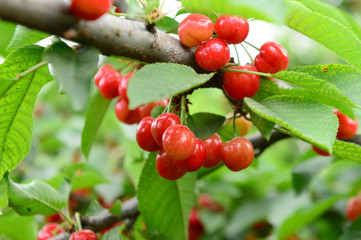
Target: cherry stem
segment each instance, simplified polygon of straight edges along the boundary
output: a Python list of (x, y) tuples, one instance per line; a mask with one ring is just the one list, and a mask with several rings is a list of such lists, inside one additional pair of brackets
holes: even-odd
[(259, 51), (261, 50), (252, 44), (246, 41), (243, 42), (249, 45)]
[(76, 212), (75, 215), (76, 220), (77, 224), (77, 227), (78, 231), (82, 231), (82, 226), (80, 217), (80, 213), (78, 212)]
[[(126, 13), (117, 13), (109, 11), (108, 13), (112, 15), (120, 17), (122, 16), (130, 18), (130, 15)], [(136, 16), (131, 16), (134, 17), (144, 19), (148, 19), (146, 16), (142, 15), (134, 15)]]
[(44, 61), (45, 62), (41, 62), (35, 65), (21, 73), (16, 76), (15, 75), (15, 80), (19, 80), (23, 77), (37, 70), (47, 64), (48, 64), (48, 63)]
[(237, 56), (238, 66), (240, 66), (240, 59), (238, 51), (236, 45), (233, 45)]
[(273, 75), (269, 73), (265, 73), (252, 71), (245, 70), (235, 69), (226, 68), (224, 69), (220, 69), (223, 71), (234, 72), (238, 72), (252, 74), (258, 75), (266, 77), (268, 77), (272, 78), (273, 76)]
[(74, 221), (73, 221), (67, 216), (69, 215), (62, 212), (59, 212), (59, 215), (60, 213), (69, 224), (74, 225)]
[(253, 65), (254, 63), (254, 61), (248, 50), (247, 50), (243, 44), (241, 44), (241, 45), (249, 57), (252, 63)]
[(138, 0), (138, 2), (144, 7), (142, 8), (147, 8), (147, 4), (142, 1), (143, 0)]
[(182, 95), (181, 100), (181, 114), (180, 119), (181, 117), (181, 123), (182, 125), (186, 125), (186, 96), (184, 95)]
[(235, 139), (237, 137), (236, 130), (236, 112), (234, 112), (233, 115), (233, 133)]
[(170, 111), (171, 106), (173, 99), (173, 95), (170, 99), (168, 104), (163, 111), (162, 114), (165, 113), (169, 113)]

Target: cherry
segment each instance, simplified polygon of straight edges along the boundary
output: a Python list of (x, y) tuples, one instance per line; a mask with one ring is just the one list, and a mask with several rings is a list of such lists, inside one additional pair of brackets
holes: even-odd
[(132, 110), (131, 111), (128, 107), (128, 102), (120, 98), (117, 102), (115, 106), (115, 112), (116, 116), (118, 119), (120, 121), (127, 124), (131, 124), (138, 123), (141, 119), (141, 117), (138, 109)]
[(158, 145), (162, 147), (162, 141), (163, 135), (166, 129), (172, 125), (176, 124), (180, 124), (180, 120), (178, 116), (176, 114), (172, 113), (164, 113), (155, 118), (155, 119), (153, 123), (152, 122), (151, 130), (154, 140), (156, 141)]
[(86, 229), (72, 233), (69, 239), (70, 240), (98, 240), (98, 238), (96, 234), (93, 231)]
[(222, 205), (221, 205), (217, 202), (208, 194), (203, 193), (203, 194), (200, 195), (197, 200), (198, 205), (205, 209), (212, 211), (218, 212), (222, 212), (224, 209)]
[(245, 138), (239, 137), (237, 137), (227, 142), (223, 145), (222, 154), (222, 159), (224, 163), (230, 170), (235, 171), (239, 171), (248, 167), (249, 167), (253, 160), (254, 156), (254, 150), (251, 142)]
[(202, 42), (207, 40), (210, 39), (213, 34), (214, 28), (212, 20), (206, 16), (201, 14), (191, 14), (182, 21), (180, 23), (178, 28), (178, 32), (181, 43), (185, 45), (185, 46), (192, 47), (198, 46)]
[(334, 110), (333, 113), (335, 113), (337, 115), (339, 123), (339, 126), (336, 138), (341, 139), (347, 139), (351, 138), (356, 135), (358, 128), (358, 121), (357, 119), (353, 120), (342, 113), (338, 110)]
[(202, 167), (209, 168), (213, 167), (217, 165), (221, 162), (222, 154), (223, 143), (221, 138), (220, 138), (218, 134), (215, 134), (203, 140), (204, 145), (206, 150), (206, 156), (205, 160)]
[(181, 161), (175, 160), (175, 164), (180, 167), (184, 169), (189, 172), (192, 172), (197, 170), (201, 168), (205, 160), (206, 156), (206, 150), (204, 144), (201, 139), (196, 138), (196, 141), (195, 148), (191, 156), (185, 160)]
[(140, 113), (141, 118), (143, 118), (147, 116), (150, 116), (151, 114), (152, 109), (157, 106), (162, 106), (166, 107), (168, 104), (168, 100), (162, 100), (158, 101), (147, 104), (142, 105), (138, 107), (139, 115)]
[[(242, 100), (246, 97), (250, 97), (254, 96), (257, 92), (259, 88), (260, 84), (260, 76), (255, 74), (244, 73), (238, 72), (225, 72), (223, 76), (223, 88), (227, 95), (231, 98), (235, 100)], [(231, 67), (228, 69), (234, 69), (251, 71), (258, 72), (255, 66), (249, 65), (235, 67)]]
[(228, 47), (228, 44), (223, 40), (219, 38), (213, 38), (203, 43), (197, 48), (197, 49), (195, 53), (195, 58), (198, 65), (204, 69), (210, 71), (214, 71), (219, 69), (228, 63), (230, 56), (230, 51)]
[(53, 214), (45, 218), (45, 221), (49, 223), (54, 222), (59, 222), (59, 223), (64, 221), (65, 220), (63, 216), (59, 213), (54, 213), (56, 214)]
[(177, 160), (183, 161), (190, 157), (193, 153), (195, 149), (196, 145), (196, 138), (193, 132), (187, 127), (183, 125), (178, 124), (170, 126), (166, 129), (163, 135), (162, 142), (164, 150), (172, 157)]
[(256, 56), (255, 61), (254, 63), (259, 72), (269, 73), (273, 74), (278, 72), (287, 68), (289, 60), (289, 57), (287, 51), (279, 44), (275, 42), (271, 41), (270, 41), (263, 44), (260, 49), (260, 53)]
[(191, 240), (200, 240), (204, 232), (204, 227), (200, 219), (199, 213), (197, 209), (195, 208), (193, 208), (190, 213), (189, 223), (188, 230), (188, 239)]
[(73, 14), (82, 19), (87, 20), (96, 20), (107, 12), (113, 4), (113, 0), (72, 0), (70, 8)]
[(37, 238), (37, 240), (45, 240), (49, 239), (58, 234), (64, 232), (64, 231), (60, 226), (59, 224), (55, 223), (49, 223), (45, 225), (44, 225), (42, 229), (39, 232)]
[(179, 167), (174, 163), (174, 159), (166, 152), (162, 148), (157, 155), (156, 160), (156, 169), (160, 176), (168, 180), (176, 180), (182, 177), (186, 172), (187, 171)]
[(246, 38), (249, 32), (249, 25), (246, 19), (242, 17), (237, 16), (233, 16), (223, 15), (219, 17), (218, 17), (215, 23), (214, 28), (217, 35), (229, 43), (234, 44), (238, 44), (244, 41)]
[(109, 64), (106, 64), (104, 65), (99, 69), (94, 77), (95, 82), (96, 86), (99, 86), (99, 82), (103, 76), (109, 72), (113, 71), (117, 71)]
[[(252, 127), (253, 123), (245, 118), (246, 117), (242, 116), (240, 117), (236, 117), (235, 122), (235, 124), (239, 131), (240, 136), (244, 136), (248, 134), (248, 133)], [(232, 113), (227, 115), (227, 118), (233, 118), (233, 114)], [(226, 124), (228, 125), (233, 125), (233, 119)]]
[(355, 221), (361, 214), (361, 197), (359, 196), (355, 196), (350, 198), (347, 204), (346, 211), (346, 215), (349, 221)]
[(324, 156), (330, 156), (330, 152), (329, 154), (328, 152), (318, 148), (314, 146), (312, 146), (313, 150), (318, 154)]
[(122, 80), (121, 80), (119, 85), (118, 88), (118, 93), (121, 98), (128, 102), (129, 101), (127, 95), (127, 88), (129, 81), (133, 75), (134, 73), (134, 71), (123, 76)]
[(107, 71), (100, 80), (98, 84), (99, 91), (100, 91), (104, 98), (108, 99), (112, 99), (118, 96), (118, 87), (121, 81), (122, 77), (120, 73), (116, 71)]
[(150, 117), (144, 117), (139, 123), (136, 133), (136, 139), (138, 144), (143, 150), (151, 152), (156, 151), (160, 149), (160, 147), (155, 141), (151, 132), (151, 126), (154, 120), (154, 118)]

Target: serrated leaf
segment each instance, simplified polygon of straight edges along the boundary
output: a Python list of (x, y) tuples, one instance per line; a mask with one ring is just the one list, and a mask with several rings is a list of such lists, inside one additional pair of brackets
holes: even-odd
[(187, 238), (187, 234), (189, 215), (191, 209), (195, 203), (194, 192), (196, 174), (192, 173), (188, 173), (180, 179), (175, 181), (166, 180), (159, 176), (155, 166), (156, 153), (151, 153), (144, 166), (139, 182), (137, 195), (139, 202), (138, 208), (143, 216), (145, 223), (148, 229), (157, 231), (161, 234), (173, 240), (183, 240)]
[(157, 63), (153, 64), (147, 65), (135, 73), (129, 82), (127, 92), (129, 100), (129, 108), (133, 109), (138, 106), (147, 103), (168, 98), (201, 85), (211, 79), (211, 77), (216, 73), (204, 74), (197, 74), (193, 69), (188, 66), (170, 63)]
[(260, 86), (257, 92), (252, 98), (257, 101), (259, 101), (271, 96), (275, 95), (280, 94), (282, 93), (282, 89), (273, 81), (264, 77), (261, 77), (261, 81)]
[(105, 116), (110, 104), (110, 100), (104, 98), (98, 90), (91, 98), (86, 110), (84, 127), (82, 133), (81, 144), (81, 148), (83, 153), (86, 158), (88, 158), (93, 144), (95, 140), (98, 131)]
[(15, 82), (14, 78), (19, 74), (39, 63), (43, 52), (43, 48), (38, 46), (31, 46), (17, 50), (9, 55), (5, 61), (0, 67), (0, 131), (0, 177), (1, 179), (5, 172), (14, 169), (19, 162), (23, 160), (30, 150), (33, 127), (33, 114), (35, 101), (38, 93), (43, 86), (51, 80), (48, 69), (44, 67), (30, 73)]
[(308, 142), (315, 146), (331, 151), (334, 143), (338, 127), (338, 121), (336, 115), (332, 113), (332, 109), (321, 103), (313, 100), (304, 98), (301, 96), (281, 96), (277, 95), (268, 98), (262, 101), (258, 102), (250, 98), (245, 98), (245, 102), (250, 109), (262, 117), (268, 120), (276, 123), (292, 132), (295, 136)]
[(211, 113), (196, 113), (187, 117), (187, 125), (191, 131), (195, 134), (197, 138), (202, 139), (208, 138), (214, 134), (221, 128), (225, 121), (225, 117), (223, 116)]
[(51, 65), (53, 69), (55, 79), (59, 82), (66, 94), (70, 97), (72, 105), (75, 110), (82, 110), (87, 104), (91, 81), (97, 69), (99, 54), (98, 50), (88, 47), (82, 47), (75, 51), (63, 42), (59, 41), (50, 46), (45, 53), (45, 57)]
[(21, 25), (18, 25), (15, 30), (14, 36), (13, 37), (8, 47), (7, 48), (8, 51), (13, 51), (17, 49), (31, 45), (32, 45), (49, 36), (49, 34), (31, 29), (28, 28)]
[(9, 44), (11, 41), (12, 36), (16, 28), (16, 24), (0, 20), (0, 37), (1, 35), (0, 42), (0, 55), (4, 57), (5, 57), (9, 54), (8, 53), (6, 49)]
[(275, 124), (275, 123), (264, 118), (259, 115), (251, 110), (249, 110), (249, 112), (251, 119), (253, 123), (257, 128), (265, 139), (269, 140), (271, 136), (273, 128)]
[[(193, 9), (197, 10), (206, 11), (211, 13), (216, 12), (221, 14), (236, 15), (242, 16), (246, 18), (254, 18), (258, 19), (277, 23), (281, 24), (285, 22), (286, 16), (288, 3), (284, 0), (269, 0), (247, 1), (220, 0), (182, 0), (183, 6)], [(267, 6), (267, 8), (264, 7)]]
[(174, 19), (167, 16), (165, 16), (162, 20), (158, 22), (156, 26), (163, 31), (167, 33), (179, 34), (178, 33), (178, 27), (179, 23)]
[(5, 214), (0, 216), (0, 233), (3, 234), (9, 238), (4, 238), (4, 240), (32, 240), (36, 239), (36, 237), (38, 233), (38, 228), (36, 220), (34, 216), (28, 217), (20, 216), (13, 210), (11, 210)]
[(332, 153), (337, 156), (340, 157), (347, 159), (356, 161), (361, 163), (361, 146), (354, 143), (341, 141), (342, 140), (336, 140), (334, 144)]
[(359, 37), (359, 32), (354, 30), (355, 23), (347, 24), (338, 17), (333, 14), (333, 12), (329, 10), (330, 6), (326, 7), (329, 9), (324, 8), (324, 12), (319, 10), (323, 8), (317, 8), (312, 4), (317, 1), (298, 2), (293, 0), (289, 0), (290, 4), (286, 23), (289, 27), (318, 42), (333, 51), (345, 60), (359, 69), (361, 69), (361, 49), (358, 47), (361, 45), (361, 41)]
[(29, 183), (23, 184), (14, 183), (9, 178), (8, 194), (9, 202), (9, 206), (13, 208), (18, 214), (26, 216), (40, 214), (47, 216), (56, 213), (61, 212), (61, 209), (67, 204), (67, 199), (57, 191), (49, 185), (43, 181), (38, 179), (33, 180)]

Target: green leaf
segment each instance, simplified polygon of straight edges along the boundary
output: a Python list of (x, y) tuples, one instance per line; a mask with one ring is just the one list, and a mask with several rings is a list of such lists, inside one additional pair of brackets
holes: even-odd
[(95, 169), (92, 168), (83, 164), (76, 164), (78, 165), (74, 165), (70, 166), (64, 170), (63, 171), (65, 178), (71, 181), (71, 190), (81, 189), (86, 188), (91, 188), (100, 183), (106, 182), (105, 178)]
[(106, 232), (102, 238), (102, 240), (122, 240), (121, 235), (121, 233), (120, 228), (122, 227), (116, 227)]
[(337, 156), (340, 157), (347, 159), (352, 160), (359, 162), (361, 162), (361, 146), (354, 143), (341, 141), (342, 140), (336, 140), (334, 144), (332, 153)]
[(74, 50), (64, 43), (65, 42), (58, 41), (51, 46), (45, 53), (45, 56), (47, 60), (51, 65), (53, 69), (55, 79), (60, 83), (65, 93), (70, 97), (72, 105), (75, 110), (82, 110), (86, 106), (88, 99), (91, 81), (97, 69), (99, 53), (96, 49), (88, 47), (82, 47), (78, 50)]
[(7, 192), (8, 186), (5, 182), (4, 179), (2, 180), (0, 180), (0, 215), (2, 215), (5, 209), (6, 210), (8, 207), (8, 199)]
[(16, 27), (16, 24), (0, 20), (0, 37), (1, 35), (0, 42), (0, 56), (6, 57), (8, 54), (7, 50), (6, 49), (9, 44), (11, 41), (11, 39)]
[(98, 90), (91, 98), (86, 110), (85, 121), (84, 127), (82, 133), (81, 148), (83, 153), (86, 158), (88, 158), (93, 144), (95, 140), (98, 131), (105, 116), (109, 106), (110, 100), (104, 98)]
[(257, 92), (252, 98), (257, 101), (259, 101), (271, 96), (276, 95), (278, 95), (282, 93), (282, 89), (273, 81), (264, 77), (261, 77), (261, 81), (260, 86)]
[(48, 216), (55, 213), (61, 212), (61, 209), (67, 204), (67, 199), (57, 191), (49, 185), (43, 181), (38, 179), (32, 180), (31, 182), (24, 184), (18, 184), (13, 182), (9, 179), (8, 195), (9, 201), (9, 206), (13, 208), (18, 214), (26, 216), (30, 215), (41, 214)]
[(246, 103), (250, 109), (262, 117), (268, 120), (276, 123), (292, 132), (297, 137), (310, 143), (315, 146), (331, 151), (334, 143), (338, 127), (338, 121), (336, 115), (332, 113), (330, 108), (316, 101), (298, 96), (280, 96), (276, 95), (268, 98), (262, 101), (258, 102), (250, 98), (245, 98)]
[[(354, 31), (356, 24), (352, 23), (346, 25), (344, 20), (334, 14), (334, 11), (329, 10), (333, 7), (327, 6), (315, 7), (315, 1), (306, 1), (298, 2), (293, 0), (289, 0), (290, 4), (286, 23), (289, 27), (314, 40), (328, 48), (337, 54), (352, 65), (360, 69), (361, 69), (361, 50), (359, 47), (361, 44), (359, 29), (358, 31)], [(350, 22), (350, 17), (345, 21)]]
[(43, 52), (43, 48), (38, 46), (31, 46), (14, 51), (9, 55), (4, 63), (0, 67), (0, 107), (0, 123), (1, 127), (0, 132), (0, 179), (5, 172), (14, 169), (19, 162), (23, 160), (30, 150), (33, 127), (33, 116), (34, 106), (37, 95), (40, 90), (51, 78), (46, 67), (34, 71), (18, 80), (12, 80), (20, 73), (39, 63)]
[[(36, 239), (38, 232), (37, 223), (35, 217), (32, 216), (30, 217), (19, 216), (15, 211), (11, 210), (5, 214), (0, 216), (0, 233), (3, 234), (11, 240), (32, 240)], [(6, 237), (4, 240), (7, 239)]]
[(137, 71), (129, 82), (127, 92), (129, 100), (129, 108), (133, 109), (138, 106), (147, 103), (168, 98), (201, 85), (211, 79), (211, 77), (216, 73), (204, 74), (197, 74), (193, 69), (188, 66), (170, 63), (156, 63), (148, 65)]
[(87, 216), (93, 216), (108, 213), (108, 210), (103, 207), (97, 200), (92, 200), (85, 214)]
[(165, 109), (165, 107), (163, 106), (156, 106), (152, 109), (151, 113), (151, 117), (155, 118), (162, 114)]
[(119, 200), (117, 200), (112, 206), (109, 210), (110, 213), (117, 216), (120, 216), (122, 209), (122, 202)]
[(167, 33), (179, 34), (178, 33), (178, 27), (179, 23), (174, 19), (170, 17), (166, 16), (165, 16), (163, 20), (158, 22), (156, 26), (163, 31)]
[(286, 0), (268, 0), (246, 1), (222, 0), (182, 0), (183, 6), (193, 9), (198, 10), (210, 12), (216, 12), (222, 14), (237, 15), (242, 16), (246, 18), (254, 18), (267, 21), (281, 24), (285, 22), (287, 11), (288, 4)]
[(187, 117), (187, 125), (191, 131), (195, 134), (197, 138), (202, 139), (208, 138), (214, 134), (221, 128), (225, 121), (225, 117), (216, 114), (208, 113), (196, 113)]
[(180, 179), (175, 181), (166, 180), (161, 177), (156, 170), (155, 163), (156, 153), (151, 153), (145, 164), (139, 181), (138, 190), (139, 210), (143, 216), (146, 225), (148, 229), (157, 231), (161, 234), (173, 240), (183, 240), (187, 238), (187, 234), (189, 215), (191, 209), (195, 203), (194, 195), (195, 179), (196, 175), (193, 173), (188, 173)]
[(361, 230), (360, 232), (361, 226), (361, 218), (359, 217), (353, 222), (345, 229), (343, 234), (340, 239), (341, 240), (357, 240), (361, 238)]
[(257, 128), (265, 139), (269, 140), (272, 134), (272, 131), (274, 127), (275, 123), (264, 118), (259, 115), (251, 110), (249, 110), (249, 112), (251, 119), (253, 123)]
[(17, 49), (32, 45), (49, 36), (50, 35), (43, 32), (38, 31), (27, 28), (21, 25), (18, 25), (15, 30), (15, 32), (10, 44), (9, 45), (7, 49), (9, 51), (13, 51)]

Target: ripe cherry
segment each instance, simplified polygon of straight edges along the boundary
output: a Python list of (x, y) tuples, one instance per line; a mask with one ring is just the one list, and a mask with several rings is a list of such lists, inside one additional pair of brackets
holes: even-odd
[(37, 238), (37, 240), (47, 240), (60, 233), (64, 232), (64, 231), (60, 226), (59, 224), (55, 223), (49, 223), (45, 225), (44, 225), (42, 229), (39, 232)]
[(270, 41), (263, 44), (260, 49), (260, 53), (256, 56), (255, 61), (254, 63), (259, 72), (269, 73), (273, 74), (278, 72), (287, 68), (289, 60), (289, 57), (287, 51), (279, 44), (275, 42), (271, 41)]
[(230, 56), (230, 51), (227, 43), (223, 40), (219, 38), (214, 38), (202, 43), (197, 49), (195, 53), (195, 58), (198, 65), (202, 68), (209, 71), (214, 71), (219, 69), (228, 63)]
[(224, 209), (222, 205), (221, 205), (212, 198), (209, 194), (204, 193), (200, 195), (199, 196), (197, 200), (198, 205), (205, 209), (212, 211), (218, 212), (222, 212)]
[(185, 160), (181, 161), (176, 160), (174, 161), (176, 165), (184, 169), (189, 172), (192, 172), (197, 170), (201, 168), (205, 160), (206, 156), (206, 150), (204, 144), (201, 139), (196, 138), (196, 141), (195, 148), (191, 156)]
[(358, 128), (358, 121), (357, 119), (353, 120), (342, 113), (338, 110), (334, 110), (333, 113), (335, 113), (337, 115), (339, 123), (339, 126), (336, 138), (341, 139), (347, 139), (351, 138), (356, 135)]
[[(235, 100), (242, 100), (246, 97), (250, 97), (254, 96), (257, 92), (259, 88), (260, 84), (260, 76), (255, 74), (244, 73), (238, 72), (225, 72), (223, 76), (223, 88), (227, 95), (231, 98)], [(234, 69), (245, 70), (249, 71), (258, 72), (255, 66), (249, 65), (235, 67), (231, 67), (228, 69)]]
[(239, 137), (237, 137), (227, 142), (223, 145), (222, 154), (222, 159), (224, 163), (230, 170), (235, 171), (239, 171), (246, 168), (250, 166), (253, 160), (254, 156), (254, 151), (253, 146), (251, 142), (245, 138)]
[(168, 100), (161, 100), (159, 101), (158, 101), (142, 105), (138, 107), (139, 115), (140, 113), (141, 118), (143, 118), (147, 116), (150, 116), (151, 114), (152, 109), (157, 106), (162, 106), (166, 107), (168, 104)]
[(164, 150), (171, 156), (176, 160), (183, 161), (190, 157), (193, 153), (195, 149), (196, 143), (196, 138), (193, 132), (187, 127), (183, 125), (177, 124), (171, 126), (167, 128), (163, 135), (162, 142)]
[(318, 148), (314, 146), (312, 146), (312, 149), (318, 154), (324, 156), (330, 156), (330, 152), (329, 154), (328, 152)]
[(134, 73), (135, 72), (130, 72), (132, 73), (129, 73), (123, 76), (122, 80), (121, 80), (119, 85), (118, 88), (118, 93), (121, 98), (127, 101), (129, 101), (127, 95), (127, 88), (129, 81), (133, 75)]
[(346, 215), (349, 221), (355, 221), (361, 214), (361, 197), (359, 196), (355, 196), (350, 198), (347, 204), (346, 211)]
[(107, 71), (100, 80), (98, 86), (99, 90), (105, 99), (112, 99), (118, 96), (118, 87), (121, 81), (122, 77), (120, 73), (116, 71)]
[(219, 17), (218, 17), (215, 23), (214, 28), (217, 35), (229, 43), (234, 44), (238, 44), (244, 41), (248, 35), (249, 31), (249, 25), (246, 19), (242, 17), (237, 16), (233, 16), (223, 15)]
[(201, 14), (191, 14), (182, 21), (180, 23), (178, 28), (178, 32), (181, 43), (185, 45), (185, 46), (192, 47), (198, 46), (202, 42), (208, 40), (213, 34), (214, 28), (212, 20), (206, 16)]
[(116, 69), (114, 69), (110, 64), (106, 64), (104, 65), (99, 69), (94, 77), (95, 82), (96, 86), (99, 86), (99, 82), (103, 76), (109, 72), (114, 71), (116, 71)]
[(98, 240), (98, 238), (96, 234), (93, 231), (86, 229), (72, 233), (69, 239), (70, 240)]
[(144, 117), (139, 123), (136, 133), (136, 139), (138, 144), (143, 150), (151, 152), (156, 151), (160, 149), (160, 147), (155, 141), (151, 132), (151, 126), (154, 120), (154, 118), (150, 117)]
[(166, 129), (172, 125), (176, 124), (180, 124), (180, 119), (176, 114), (172, 113), (164, 113), (162, 114), (156, 118), (152, 124), (151, 129), (154, 140), (156, 141), (158, 145), (162, 147), (162, 141), (163, 135)]
[(120, 98), (117, 102), (115, 106), (115, 112), (116, 116), (118, 119), (120, 121), (127, 124), (131, 124), (138, 123), (141, 119), (140, 113), (139, 113), (138, 109), (130, 110), (128, 107), (128, 102)]
[(64, 217), (59, 213), (54, 213), (56, 214), (53, 214), (45, 218), (45, 221), (49, 223), (53, 222), (57, 222), (59, 223), (65, 221)]
[(96, 20), (107, 12), (113, 4), (113, 0), (72, 0), (70, 8), (73, 14), (82, 19), (87, 20)]
[(213, 167), (217, 165), (221, 162), (222, 154), (223, 143), (221, 138), (220, 138), (218, 134), (215, 134), (203, 140), (204, 145), (206, 150), (206, 156), (205, 160), (202, 167), (209, 168)]
[(176, 180), (182, 177), (186, 172), (187, 171), (179, 167), (174, 163), (174, 159), (166, 152), (162, 148), (157, 155), (156, 160), (156, 169), (160, 176), (168, 180)]
[(190, 213), (189, 223), (188, 230), (188, 239), (191, 240), (200, 240), (204, 232), (204, 227), (200, 219), (200, 218), (198, 210), (199, 209), (193, 208)]

